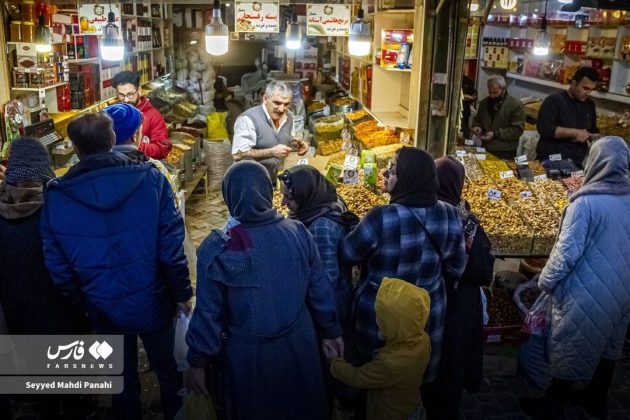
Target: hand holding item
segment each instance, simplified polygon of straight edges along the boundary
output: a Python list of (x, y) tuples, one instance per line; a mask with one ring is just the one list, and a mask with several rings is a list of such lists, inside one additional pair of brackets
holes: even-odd
[(328, 359), (331, 359), (339, 357), (343, 357), (344, 353), (344, 344), (343, 339), (341, 336), (334, 339), (323, 339), (322, 341), (324, 353)]
[(336, 350), (335, 349), (333, 345), (326, 341), (331, 341), (329, 340), (323, 340), (322, 346), (324, 354), (328, 361), (329, 360), (330, 360), (340, 357)]
[(273, 157), (280, 159), (284, 159), (288, 156), (292, 149), (288, 146), (281, 144), (277, 144), (279, 145), (274, 146), (271, 150)]
[(298, 141), (299, 143), (298, 142), (297, 154), (300, 156), (302, 156), (306, 154), (309, 148), (307, 143), (303, 141)]
[(482, 132), (482, 128), (478, 126), (474, 127), (473, 126), (472, 131), (473, 133), (478, 136), (481, 136)]
[(494, 137), (494, 133), (492, 132), (488, 132), (484, 135), (480, 136), (481, 140), (485, 142), (491, 141)]
[(574, 142), (584, 143), (590, 139), (591, 135), (587, 130), (583, 129), (576, 129), (574, 135)]
[(193, 393), (202, 395), (209, 396), (208, 390), (205, 383), (206, 377), (206, 373), (204, 368), (198, 368), (192, 367), (184, 372), (184, 380), (186, 388), (189, 393)]
[(178, 302), (177, 305), (177, 309), (182, 312), (187, 316), (189, 316), (192, 310), (192, 300), (188, 300), (187, 302)]

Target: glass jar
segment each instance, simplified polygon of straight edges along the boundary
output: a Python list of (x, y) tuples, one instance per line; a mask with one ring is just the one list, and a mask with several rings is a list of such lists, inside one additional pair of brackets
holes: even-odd
[(10, 38), (11, 42), (19, 42), (22, 40), (21, 35), (21, 26), (22, 22), (20, 21), (12, 21), (10, 25)]
[(24, 0), (22, 3), (22, 9), (21, 7), (22, 15), (22, 21), (25, 22), (31, 21), (29, 22), (35, 23), (35, 5), (34, 1), (28, 0)]
[(32, 43), (34, 42), (34, 38), (35, 26), (33, 22), (29, 21), (23, 21), (21, 24), (21, 42), (28, 43)]

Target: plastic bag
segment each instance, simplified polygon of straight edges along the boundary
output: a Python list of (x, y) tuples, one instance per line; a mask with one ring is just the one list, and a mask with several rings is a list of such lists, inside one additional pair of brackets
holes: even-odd
[(213, 402), (211, 397), (205, 396), (198, 394), (191, 394), (186, 400), (174, 418), (174, 420), (217, 420), (217, 416), (214, 407)]
[(190, 321), (190, 317), (185, 315), (183, 312), (180, 312), (176, 320), (175, 329), (175, 335), (174, 350), (173, 354), (177, 365), (177, 370), (181, 372), (189, 368), (186, 358), (188, 351), (188, 346), (185, 340), (186, 335)]
[(207, 119), (207, 129), (208, 139), (220, 139), (229, 138), (225, 122), (227, 116), (227, 112), (216, 112), (208, 114)]
[(526, 317), (521, 331), (526, 334), (547, 337), (549, 334), (551, 318), (551, 297), (548, 293), (543, 292), (534, 303), (530, 309)]

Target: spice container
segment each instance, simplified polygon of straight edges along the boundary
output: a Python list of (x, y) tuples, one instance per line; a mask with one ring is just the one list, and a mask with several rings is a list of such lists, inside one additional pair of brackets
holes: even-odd
[(21, 40), (21, 26), (22, 22), (20, 21), (12, 21), (10, 25), (10, 38), (11, 42), (20, 42)]
[(33, 43), (34, 41), (35, 24), (31, 21), (22, 21), (21, 26), (20, 24), (21, 30), (21, 42), (28, 43)]
[(29, 22), (29, 21), (34, 24), (35, 20), (35, 5), (34, 1), (28, 0), (26, 0), (22, 2), (21, 13), (22, 11), (22, 21), (25, 22)]

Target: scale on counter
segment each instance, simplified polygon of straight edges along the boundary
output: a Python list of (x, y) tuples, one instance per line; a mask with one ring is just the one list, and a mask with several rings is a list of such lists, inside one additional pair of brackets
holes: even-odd
[(38, 138), (44, 145), (50, 149), (58, 142), (64, 139), (64, 137), (57, 133), (55, 129), (55, 125), (53, 119), (48, 119), (25, 127), (25, 135), (28, 136)]

